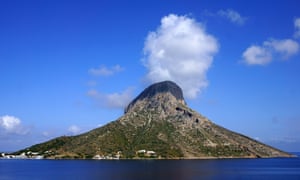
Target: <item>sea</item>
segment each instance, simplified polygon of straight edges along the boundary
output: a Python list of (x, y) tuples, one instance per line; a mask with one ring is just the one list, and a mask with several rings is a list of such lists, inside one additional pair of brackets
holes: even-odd
[(82, 179), (87, 180), (91, 179), (108, 180), (112, 179), (115, 180), (145, 180), (149, 179), (154, 180), (177, 180), (220, 179), (266, 179), (270, 180), (277, 179), (282, 179), (286, 180), (295, 179), (300, 179), (300, 162), (299, 153), (297, 153), (298, 157), (294, 158), (279, 158), (257, 159), (220, 159), (198, 160), (48, 160), (44, 159), (40, 160), (20, 159), (0, 159), (0, 180), (36, 180), (63, 180)]

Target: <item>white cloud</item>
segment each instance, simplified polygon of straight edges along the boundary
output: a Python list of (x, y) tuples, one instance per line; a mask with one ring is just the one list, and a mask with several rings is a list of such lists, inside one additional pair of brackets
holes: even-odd
[(231, 22), (239, 25), (243, 25), (245, 23), (246, 19), (246, 18), (241, 16), (238, 12), (231, 9), (226, 9), (228, 10), (222, 10), (218, 11), (217, 15), (218, 13), (218, 15), (226, 18), (231, 21)]
[(272, 40), (264, 42), (264, 45), (273, 48), (275, 52), (280, 53), (284, 59), (286, 59), (293, 55), (297, 54), (299, 49), (299, 46), (297, 42), (293, 40), (289, 39), (278, 40), (272, 39)]
[(289, 39), (275, 40), (277, 39), (272, 39), (264, 42), (262, 46), (251, 46), (244, 51), (243, 55), (243, 59), (246, 64), (251, 65), (265, 65), (269, 63), (273, 60), (273, 56), (279, 54), (283, 60), (284, 58), (285, 60), (298, 53), (299, 49), (299, 45), (296, 41)]
[(78, 126), (74, 125), (73, 125), (69, 127), (68, 130), (68, 131), (74, 135), (78, 134), (81, 130)]
[(103, 94), (94, 89), (91, 90), (86, 94), (96, 100), (97, 104), (109, 108), (125, 108), (133, 98), (133, 88), (129, 88), (124, 91), (120, 93)]
[[(296, 55), (299, 51), (299, 43), (291, 39), (270, 39), (270, 40), (263, 42), (262, 46), (251, 46), (245, 50), (242, 56), (245, 63), (251, 65), (264, 65), (271, 62), (275, 56), (279, 56), (281, 59), (286, 60), (292, 56)], [(293, 35), (296, 37), (299, 35), (300, 38), (300, 18), (297, 18), (294, 23), (296, 30), (295, 34)]]
[(146, 77), (151, 83), (166, 80), (170, 80), (174, 81), (182, 87), (184, 94), (187, 98), (196, 98), (199, 93), (208, 85), (206, 74), (211, 65), (214, 56), (218, 51), (218, 42), (213, 36), (208, 34), (202, 24), (199, 23), (195, 20), (186, 16), (179, 16), (171, 13), (170, 15), (166, 16), (161, 19), (161, 24), (155, 32), (150, 32), (147, 37), (144, 47), (144, 57), (143, 61), (148, 71)]
[(1, 117), (0, 121), (1, 123), (1, 125), (4, 129), (9, 130), (15, 129), (16, 127), (20, 126), (21, 121), (17, 118), (13, 116), (9, 116), (8, 115)]
[(110, 76), (114, 74), (124, 70), (124, 68), (119, 65), (116, 65), (110, 68), (104, 67), (106, 66), (101, 66), (98, 68), (91, 68), (89, 71), (90, 74), (97, 76)]
[(47, 131), (44, 131), (43, 133), (42, 131), (42, 135), (46, 137), (49, 137), (50, 135), (51, 134)]
[(246, 50), (243, 54), (243, 58), (246, 64), (247, 63), (249, 65), (264, 65), (270, 63), (272, 59), (272, 55), (266, 48), (258, 46), (253, 45), (246, 49)]
[(12, 116), (7, 115), (0, 117), (0, 129), (4, 130), (4, 133), (9, 133), (23, 135), (27, 134), (29, 131), (29, 129), (22, 126), (21, 121), (19, 118)]
[(294, 37), (296, 38), (300, 38), (300, 18), (296, 18), (294, 22), (295, 30)]

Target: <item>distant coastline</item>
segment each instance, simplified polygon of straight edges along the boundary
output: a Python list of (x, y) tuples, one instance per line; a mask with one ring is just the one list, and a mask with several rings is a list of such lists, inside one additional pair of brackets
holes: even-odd
[(3, 159), (13, 159), (18, 160), (18, 159), (22, 160), (27, 159), (35, 159), (42, 160), (40, 159), (53, 160), (209, 160), (236, 159), (257, 159), (261, 158), (265, 159), (280, 158), (299, 158), (300, 156), (300, 152), (288, 152), (292, 155), (289, 157), (257, 157), (253, 156), (235, 157), (234, 156), (230, 157), (226, 156), (222, 157), (209, 157), (205, 156), (201, 157), (188, 157), (168, 158), (159, 157), (153, 158), (154, 157), (143, 158), (139, 157), (129, 158), (122, 158), (118, 157), (104, 158), (63, 158), (65, 157), (59, 158), (54, 158), (52, 157), (48, 158), (38, 154), (39, 153), (24, 153), (17, 155), (18, 154), (4, 153), (0, 153), (0, 160)]

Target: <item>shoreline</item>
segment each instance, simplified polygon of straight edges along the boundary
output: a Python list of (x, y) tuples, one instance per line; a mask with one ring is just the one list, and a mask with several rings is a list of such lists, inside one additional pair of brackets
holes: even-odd
[(137, 161), (144, 160), (150, 160), (148, 161), (155, 160), (219, 160), (238, 159), (263, 159), (290, 158), (297, 158), (300, 157), (294, 154), (293, 154), (290, 156), (282, 156), (264, 157), (256, 157), (252, 156), (238, 157), (187, 157), (169, 158), (126, 158), (102, 159), (84, 158), (54, 158), (56, 157), (48, 158), (30, 158), (32, 157), (24, 158), (9, 158), (1, 157), (0, 160), (85, 160), (106, 161), (112, 161), (133, 160)]

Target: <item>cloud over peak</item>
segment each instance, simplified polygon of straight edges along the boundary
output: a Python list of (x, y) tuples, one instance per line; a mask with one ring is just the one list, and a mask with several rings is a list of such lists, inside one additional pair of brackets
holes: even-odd
[(146, 78), (152, 83), (165, 80), (171, 80), (176, 82), (182, 87), (184, 94), (187, 98), (196, 98), (199, 93), (206, 87), (208, 83), (206, 78), (206, 74), (213, 60), (214, 55), (218, 52), (218, 43), (216, 38), (206, 32), (204, 26), (196, 21), (196, 20), (186, 16), (179, 16), (171, 13), (170, 15), (166, 16), (161, 19), (161, 23), (157, 30), (149, 33), (146, 39), (144, 47), (144, 57), (143, 61), (148, 71)]

